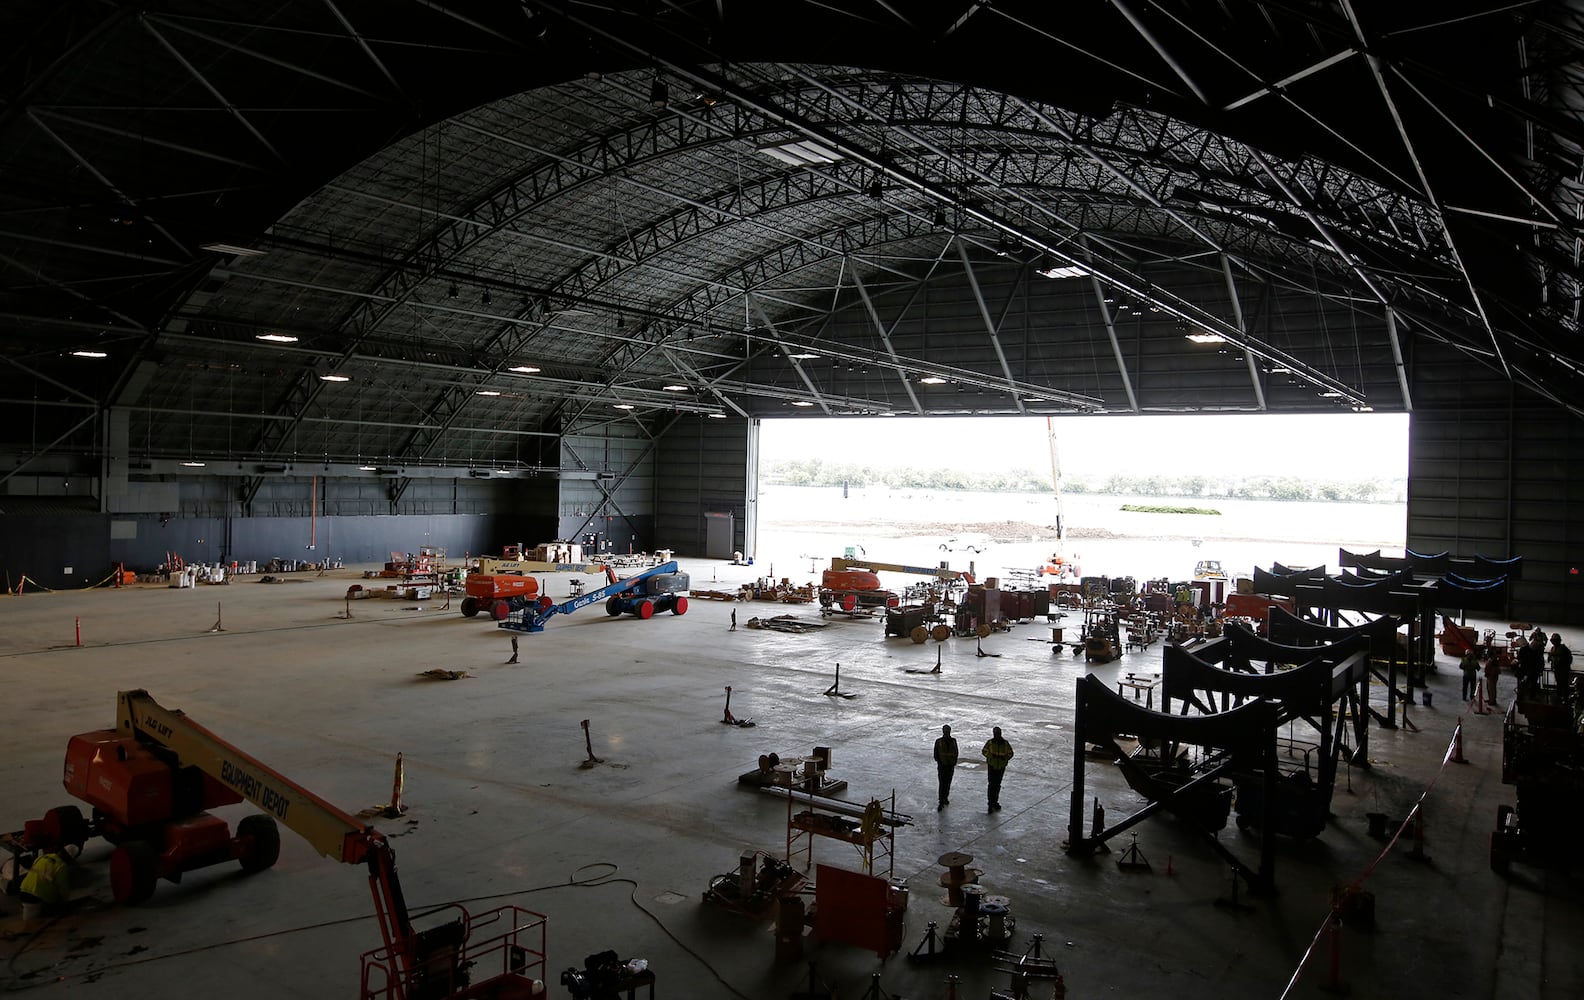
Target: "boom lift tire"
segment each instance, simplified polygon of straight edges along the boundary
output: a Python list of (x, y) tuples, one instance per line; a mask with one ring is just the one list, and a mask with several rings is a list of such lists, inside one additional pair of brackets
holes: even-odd
[(158, 876), (159, 853), (153, 845), (143, 840), (130, 840), (123, 843), (112, 852), (110, 859), (110, 880), (113, 896), (116, 902), (123, 905), (136, 905), (145, 901), (153, 894)]
[(616, 617), (622, 614), (622, 601), (620, 597), (612, 596), (606, 601), (606, 612), (608, 616)]
[(950, 627), (944, 624), (936, 624), (931, 631), (930, 636), (937, 642), (943, 642), (952, 635)]
[(916, 625), (909, 633), (909, 637), (913, 644), (923, 644), (928, 640), (930, 633), (928, 629), (923, 625)]
[(464, 617), (471, 618), (476, 616), (480, 609), (478, 599), (472, 596), (465, 596), (461, 603), (461, 612)]
[(689, 604), (687, 597), (683, 596), (679, 596), (675, 598), (671, 608), (673, 615), (679, 616), (683, 615), (687, 612)]
[(236, 827), (237, 837), (246, 843), (238, 859), (243, 871), (251, 874), (268, 869), (274, 865), (278, 859), (280, 850), (280, 836), (278, 826), (273, 818), (263, 814), (255, 814), (244, 817)]
[(506, 620), (510, 612), (510, 606), (507, 601), (501, 600), (495, 602), (491, 609), (492, 615), (497, 622)]
[(841, 594), (838, 600), (840, 609), (844, 612), (853, 612), (857, 606), (857, 598), (855, 594), (849, 593)]
[(73, 847), (79, 854), (86, 840), (91, 836), (89, 825), (76, 805), (65, 805), (50, 809), (44, 818), (46, 834), (50, 842), (61, 847)]
[(645, 599), (636, 604), (635, 613), (641, 620), (648, 620), (652, 618), (655, 610), (655, 606), (652, 600)]

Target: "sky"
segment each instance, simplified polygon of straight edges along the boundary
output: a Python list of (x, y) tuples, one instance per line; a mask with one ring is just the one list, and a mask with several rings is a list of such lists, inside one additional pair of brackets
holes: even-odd
[[(1345, 481), (1406, 478), (1408, 425), (1407, 414), (1334, 414), (1219, 414), (1062, 417), (1054, 419), (1062, 476), (1094, 478), (1111, 474), (1288, 476)], [(763, 420), (761, 463), (818, 457), (831, 464), (854, 463), (880, 468), (942, 463), (969, 473), (1014, 469), (1049, 470), (1050, 461), (1045, 417), (898, 417)]]

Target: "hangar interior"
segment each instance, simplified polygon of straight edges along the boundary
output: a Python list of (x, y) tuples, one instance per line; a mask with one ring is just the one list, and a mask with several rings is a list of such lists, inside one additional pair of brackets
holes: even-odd
[[(139, 5), (28, 0), (0, 9), (0, 567), (59, 591), (90, 583), (116, 564), (329, 556), (364, 564), (416, 539), (457, 552), (591, 534), (597, 551), (666, 549), (705, 559), (707, 512), (733, 514), (732, 550), (753, 551), (759, 421), (773, 416), (839, 420), (880, 440), (887, 416), (1144, 414), (1410, 412), (1408, 547), (1417, 552), (1524, 559), (1506, 615), (1558, 625), (1582, 621), (1580, 262), (1580, 6), (1568, 0), (1520, 5), (1121, 1), (1071, 8), (1028, 0), (606, 3), (328, 0), (159, 0)], [(72, 724), (103, 716), (122, 671), (107, 656), (87, 705), (67, 713)], [(12, 655), (29, 658), (51, 643), (42, 619), (8, 631)], [(22, 758), (47, 776), (56, 750), (43, 731)], [(32, 698), (79, 690), (54, 674)], [(681, 643), (664, 660), (683, 677), (689, 655)], [(334, 728), (318, 711), (297, 732)], [(798, 735), (834, 740), (826, 720)]]

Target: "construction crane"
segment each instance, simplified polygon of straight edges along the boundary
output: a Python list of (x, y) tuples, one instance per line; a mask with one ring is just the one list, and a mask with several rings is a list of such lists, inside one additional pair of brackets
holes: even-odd
[(591, 604), (605, 601), (607, 613), (613, 617), (626, 613), (648, 620), (657, 612), (670, 611), (675, 615), (685, 614), (690, 603), (684, 593), (690, 585), (690, 575), (680, 572), (677, 561), (669, 561), (648, 569), (624, 580), (615, 580), (613, 571), (606, 569), (611, 583), (557, 605), (542, 595), (535, 600), (525, 596), (514, 596), (494, 605), (499, 628), (517, 632), (542, 632), (548, 619), (558, 614), (568, 614)]
[(833, 573), (854, 570), (889, 571), (915, 575), (932, 576), (942, 580), (951, 581), (962, 580), (970, 584), (975, 581), (971, 572), (954, 570), (944, 567), (926, 567), (837, 557), (832, 557), (830, 569)]
[[(40, 852), (81, 848), (94, 835), (116, 844), (110, 858), (110, 885), (116, 902), (130, 906), (150, 898), (160, 878), (179, 883), (185, 873), (235, 860), (246, 873), (259, 872), (274, 866), (280, 850), (279, 824), (295, 831), (325, 858), (366, 867), (384, 946), (364, 954), (361, 998), (395, 1000), (541, 997), (544, 982), (528, 973), (544, 971), (544, 916), (510, 905), (475, 915), (453, 903), (450, 920), (416, 931), (397, 876), (394, 852), (383, 834), (280, 774), (176, 710), (161, 707), (144, 689), (118, 692), (116, 728), (78, 734), (68, 742), (64, 771), (65, 790), (93, 808), (91, 821), (74, 805), (57, 807), (4, 838), (4, 846), (29, 863)], [(242, 818), (233, 836), (225, 821), (206, 810), (239, 803), (246, 799), (265, 811)], [(469, 941), (472, 929), (486, 925), (501, 930), (489, 940)], [(474, 982), (475, 975), (499, 962), (499, 972)]]
[(1056, 547), (1053, 560), (1059, 563), (1065, 560), (1065, 531), (1061, 493), (1061, 479), (1057, 436), (1054, 426), (1054, 418), (1047, 416), (1046, 421), (1051, 464), (1056, 517), (1055, 521), (1056, 539)]

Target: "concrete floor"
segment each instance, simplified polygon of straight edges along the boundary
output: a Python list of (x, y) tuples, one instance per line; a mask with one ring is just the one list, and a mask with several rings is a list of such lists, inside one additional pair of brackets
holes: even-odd
[[(551, 996), (560, 971), (603, 949), (650, 960), (660, 996), (781, 998), (806, 983), (806, 965), (774, 962), (771, 929), (699, 902), (712, 875), (733, 869), (743, 848), (784, 851), (786, 806), (735, 784), (763, 753), (800, 754), (825, 744), (852, 800), (891, 795), (916, 822), (896, 832), (895, 874), (913, 886), (903, 952), (917, 944), (928, 920), (946, 921), (935, 859), (950, 849), (972, 853), (986, 892), (1011, 897), (1019, 953), (1037, 931), (1062, 967), (1070, 996), (1280, 997), (1325, 918), (1332, 889), (1369, 871), (1383, 845), (1366, 834), (1366, 811), (1401, 817), (1431, 781), (1425, 862), (1398, 844), (1369, 875), (1378, 928), (1341, 932), (1340, 978), (1354, 996), (1573, 997), (1584, 995), (1584, 909), (1573, 877), (1518, 864), (1507, 880), (1487, 870), (1487, 840), (1497, 805), (1513, 798), (1500, 781), (1500, 715), (1465, 716), (1465, 766), (1440, 766), (1459, 712), (1457, 671), (1445, 659), (1432, 681), (1434, 705), (1412, 710), (1419, 732), (1373, 729), (1370, 767), (1340, 779), (1331, 826), (1313, 842), (1279, 842), (1276, 895), (1227, 909), (1228, 872), (1199, 839), (1164, 817), (1135, 828), (1153, 875), (1120, 872), (1114, 854), (1081, 861), (1063, 854), (1071, 776), (1074, 681), (1086, 668), (1081, 658), (1052, 654), (1047, 626), (1027, 624), (984, 641), (984, 659), (969, 640), (919, 646), (881, 636), (878, 622), (834, 619), (816, 635), (726, 629), (727, 618), (792, 613), (818, 621), (817, 608), (694, 601), (687, 616), (609, 619), (596, 607), (552, 620), (543, 634), (522, 637), (522, 664), (508, 667), (508, 634), (432, 602), (363, 600), (341, 615), (354, 569), (273, 586), (249, 582), (186, 591), (151, 587), (0, 598), (0, 668), (6, 680), (6, 726), (0, 753), (7, 829), (68, 801), (59, 782), (67, 737), (113, 724), (116, 690), (140, 687), (350, 812), (388, 800), (394, 755), (405, 754), (407, 816), (376, 823), (393, 838), (412, 909), (457, 899), (478, 910), (509, 901), (547, 914)], [(91, 843), (76, 874), (77, 910), (45, 923), (23, 924), (16, 899), (0, 899), (0, 991), (80, 996), (224, 995), (239, 998), (355, 995), (359, 954), (379, 943), (364, 873), (325, 860), (288, 832), (276, 868), (250, 877), (227, 865), (192, 874), (134, 910), (110, 901), (103, 842)], [(1008, 982), (985, 958), (966, 955), (928, 966), (810, 940), (807, 953), (843, 998), (863, 996), (876, 972), (888, 996), (943, 998), (949, 974), (961, 977), (959, 997), (981, 997)], [(998, 814), (985, 812), (982, 767), (960, 770), (950, 807), (936, 812), (930, 746), (942, 723), (951, 723), (971, 764), (995, 724), (1016, 747)], [(1090, 766), (1085, 782), (1114, 820), (1138, 806), (1112, 767)], [(684, 559), (697, 587), (724, 586), (755, 576), (755, 569)], [(1159, 646), (1092, 669), (1104, 679), (1159, 669)], [(1290, 995), (1321, 996), (1329, 961), (1322, 953)], [(1251, 859), (1258, 841), (1230, 824), (1221, 841)], [(854, 867), (850, 847), (826, 840), (816, 860)], [(418, 678), (434, 667), (469, 671), (453, 683)], [(823, 696), (838, 661), (848, 700)], [(721, 725), (725, 685), (735, 714), (755, 728)], [(584, 769), (584, 718), (602, 765)]]

